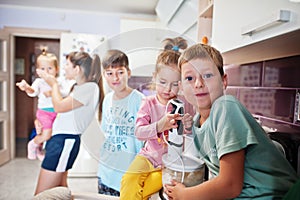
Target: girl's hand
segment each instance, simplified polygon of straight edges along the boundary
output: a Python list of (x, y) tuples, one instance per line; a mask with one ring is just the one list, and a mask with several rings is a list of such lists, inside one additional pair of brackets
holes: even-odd
[(27, 94), (31, 94), (35, 92), (35, 90), (23, 79), (21, 82), (17, 82), (16, 85), (21, 91), (25, 91)]
[(55, 84), (57, 83), (57, 81), (55, 77), (54, 76), (47, 73), (43, 70), (39, 69), (36, 69), (36, 71), (39, 77), (45, 80), (51, 87)]
[(17, 82), (16, 84), (17, 88), (18, 86), (21, 91), (25, 91), (28, 87), (28, 84), (23, 78), (21, 82)]
[(168, 195), (168, 199), (173, 200), (180, 200), (184, 199), (184, 190), (185, 186), (181, 183), (178, 182), (174, 180), (172, 180), (171, 184), (168, 184), (164, 185), (164, 190), (167, 195)]
[(173, 128), (177, 128), (178, 126), (176, 122), (178, 121), (176, 120), (180, 120), (183, 118), (179, 116), (181, 115), (179, 114), (171, 114), (169, 113), (167, 114), (157, 122), (157, 132), (165, 132), (163, 131), (168, 130)]

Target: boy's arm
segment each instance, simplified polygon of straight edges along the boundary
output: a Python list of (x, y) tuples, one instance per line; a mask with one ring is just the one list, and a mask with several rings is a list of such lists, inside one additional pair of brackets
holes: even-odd
[(17, 82), (16, 85), (21, 91), (25, 91), (27, 94), (31, 94), (35, 93), (35, 91), (23, 78), (21, 82)]
[(165, 186), (167, 195), (174, 199), (187, 199), (191, 200), (195, 199), (199, 199), (199, 197), (203, 197), (203, 199), (231, 199), (235, 198), (240, 195), (243, 187), (244, 173), (245, 150), (243, 149), (238, 151), (230, 153), (225, 155), (220, 158), (220, 171), (218, 176), (203, 183), (193, 187), (185, 187), (180, 183), (174, 182), (175, 186)]

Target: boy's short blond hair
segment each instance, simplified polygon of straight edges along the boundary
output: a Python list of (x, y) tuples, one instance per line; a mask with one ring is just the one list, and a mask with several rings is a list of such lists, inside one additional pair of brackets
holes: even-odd
[(223, 64), (223, 59), (221, 54), (218, 50), (211, 46), (199, 43), (192, 46), (185, 50), (180, 57), (178, 63), (179, 70), (181, 71), (181, 68), (183, 64), (195, 59), (207, 59), (211, 60), (215, 64), (219, 71), (222, 77), (224, 75)]

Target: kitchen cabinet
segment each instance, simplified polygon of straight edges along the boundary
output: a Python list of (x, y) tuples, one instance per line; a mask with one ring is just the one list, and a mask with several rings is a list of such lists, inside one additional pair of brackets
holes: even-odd
[[(300, 3), (296, 3), (286, 0), (242, 0), (229, 0), (225, 1), (221, 0), (214, 0), (213, 5), (213, 12), (211, 34), (211, 44), (223, 53), (225, 64), (239, 64), (283, 57), (295, 55), (299, 55), (300, 50), (299, 47), (300, 36), (299, 32), (300, 28)], [(275, 19), (280, 13), (280, 11), (288, 11), (290, 15), (286, 22), (277, 22), (273, 24), (271, 20)], [(243, 33), (244, 29), (252, 27), (253, 31), (249, 31), (249, 33)], [(202, 34), (199, 30), (199, 37)], [(265, 26), (261, 29), (258, 29), (262, 26)], [(199, 21), (202, 19), (199, 16)]]

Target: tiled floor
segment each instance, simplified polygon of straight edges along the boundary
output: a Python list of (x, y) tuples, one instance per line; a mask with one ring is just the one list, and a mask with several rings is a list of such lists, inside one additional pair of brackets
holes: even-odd
[[(38, 160), (28, 160), (26, 157), (26, 147), (27, 141), (22, 140), (18, 141), (17, 140), (16, 158), (1, 166), (0, 167), (0, 200), (28, 200), (32, 199), (35, 189), (40, 168), (41, 162)], [(112, 199), (114, 200), (119, 198), (102, 195), (97, 194), (97, 177), (95, 176), (88, 175), (89, 177), (76, 177), (71, 172), (72, 177), (68, 177), (68, 181), (69, 187), (73, 194), (75, 194), (75, 200), (100, 199), (104, 200)], [(150, 199), (155, 200), (159, 199), (158, 194), (154, 194)]]
[[(32, 161), (25, 158), (17, 158), (1, 166), (0, 167), (0, 200), (14, 200), (23, 199), (27, 200), (32, 198), (35, 188), (40, 167), (40, 161), (36, 160)], [(75, 178), (71, 177), (73, 178), (68, 178), (69, 187), (72, 192), (86, 192), (97, 193), (97, 177), (87, 178)]]
[[(17, 200), (21, 199), (24, 200), (28, 200), (32, 198), (35, 190), (36, 185), (41, 163), (39, 160), (29, 160), (25, 157), (26, 155), (26, 143), (21, 141), (17, 141), (17, 150), (16, 152), (17, 158), (8, 162), (0, 167), (0, 200)], [(91, 177), (85, 178), (79, 177), (69, 177), (68, 180), (69, 187), (72, 192), (81, 193), (81, 192), (88, 193), (97, 193), (97, 177)]]

